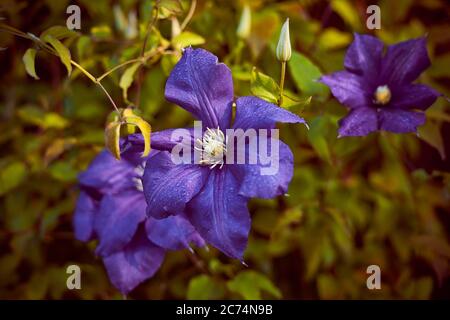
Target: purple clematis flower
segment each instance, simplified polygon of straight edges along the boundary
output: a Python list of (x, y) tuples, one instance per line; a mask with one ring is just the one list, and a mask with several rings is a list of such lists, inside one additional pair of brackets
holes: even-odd
[[(142, 189), (142, 178), (146, 159), (141, 158), (143, 142), (142, 136), (133, 135), (121, 141), (122, 160), (118, 161), (106, 150), (100, 153), (93, 161), (86, 171), (80, 174), (79, 179), (81, 191), (77, 203), (74, 218), (75, 237), (82, 241), (89, 241), (95, 238), (99, 240), (95, 253), (102, 257), (105, 266), (110, 279), (114, 286), (123, 294), (127, 294), (143, 281), (153, 276), (163, 261), (166, 249), (174, 250), (188, 248), (191, 242), (198, 246), (204, 246), (204, 242), (183, 214), (157, 220), (146, 216), (146, 203)], [(152, 151), (148, 158), (156, 156), (159, 151)]]
[[(231, 71), (225, 64), (219, 63), (217, 57), (205, 50), (186, 48), (182, 57), (171, 73), (166, 84), (165, 93), (167, 100), (177, 104), (188, 111), (197, 119), (202, 121), (202, 139), (195, 139), (195, 129), (186, 129), (188, 137), (182, 141), (190, 147), (189, 152), (195, 153), (194, 149), (201, 150), (203, 157), (199, 163), (176, 164), (171, 157), (172, 148), (180, 141), (171, 138), (176, 129), (162, 131), (152, 135), (152, 147), (162, 151), (147, 160), (143, 181), (144, 193), (148, 204), (147, 212), (150, 217), (160, 219), (184, 213), (203, 239), (229, 256), (242, 260), (246, 245), (251, 222), (247, 206), (248, 199), (253, 197), (270, 198), (285, 194), (293, 174), (293, 155), (289, 147), (272, 135), (268, 138), (268, 144), (279, 144), (279, 153), (277, 159), (279, 163), (278, 171), (270, 175), (262, 175), (260, 170), (266, 166), (262, 160), (263, 153), (257, 152), (257, 161), (253, 163), (229, 164), (224, 155), (228, 158), (230, 151), (226, 151), (229, 128), (247, 130), (274, 129), (276, 122), (295, 123), (304, 123), (303, 119), (277, 106), (256, 97), (241, 97), (236, 100), (236, 114), (232, 125), (233, 85)], [(241, 151), (250, 157), (248, 145), (244, 145), (244, 151), (237, 145), (235, 152)]]
[(346, 54), (344, 64), (345, 70), (321, 77), (321, 81), (328, 86), (338, 101), (350, 109), (350, 113), (340, 121), (339, 136), (363, 136), (377, 130), (383, 130), (400, 133), (416, 132), (417, 127), (425, 123), (425, 115), (423, 111), (432, 105), (440, 94), (426, 85), (411, 83), (426, 69), (431, 65), (427, 52), (425, 38), (414, 39), (389, 46), (383, 56), (384, 44), (374, 36), (355, 34), (355, 38)]

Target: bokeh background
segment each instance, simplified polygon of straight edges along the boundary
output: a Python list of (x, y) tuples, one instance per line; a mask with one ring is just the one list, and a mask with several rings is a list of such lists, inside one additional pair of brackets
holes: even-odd
[[(173, 37), (177, 22), (182, 23), (190, 7), (189, 1), (163, 0), (164, 7), (147, 44), (147, 51), (166, 43), (168, 52), (150, 59), (142, 70), (131, 76), (128, 82), (122, 79), (127, 67), (114, 72), (102, 81), (120, 108), (137, 103), (143, 116), (156, 130), (189, 125), (193, 119), (183, 109), (164, 101), (164, 83), (179, 54), (180, 47), (190, 44), (208, 49), (229, 65), (233, 73), (236, 95), (248, 95), (255, 90), (252, 67), (279, 82), (280, 66), (275, 57), (275, 49), (280, 28), (286, 17), (290, 17), (292, 46), (295, 52), (288, 66), (286, 84), (287, 94), (302, 102), (312, 96), (311, 103), (291, 103), (287, 108), (307, 119), (311, 128), (292, 125), (281, 126), (280, 137), (289, 144), (295, 155), (295, 173), (287, 196), (271, 200), (251, 200), (249, 205), (253, 222), (245, 258), (248, 268), (216, 251), (196, 250), (195, 257), (187, 251), (170, 252), (158, 273), (131, 293), (129, 299), (241, 298), (302, 299), (439, 299), (450, 297), (449, 267), (450, 251), (450, 123), (449, 103), (441, 97), (427, 112), (427, 122), (418, 135), (410, 134), (375, 133), (366, 137), (337, 139), (337, 122), (347, 110), (331, 97), (327, 88), (312, 81), (322, 74), (342, 69), (344, 54), (355, 32), (374, 34), (388, 44), (427, 34), (432, 65), (419, 80), (450, 96), (450, 6), (447, 0), (345, 1), (198, 0), (194, 15), (180, 37)], [(101, 261), (94, 253), (95, 243), (86, 244), (75, 240), (71, 223), (78, 191), (77, 176), (104, 146), (104, 127), (112, 108), (104, 93), (79, 71), (74, 71), (70, 77), (57, 57), (38, 51), (35, 66), (39, 81), (26, 74), (22, 56), (34, 42), (0, 32), (0, 279), (0, 299), (122, 299), (121, 295), (110, 284)], [(75, 61), (97, 76), (122, 62), (139, 56), (154, 1), (80, 1), (39, 1), (1, 0), (0, 7), (1, 22), (37, 36), (52, 26), (64, 26), (67, 18), (66, 7), (75, 3), (81, 7), (81, 29), (63, 41)], [(72, 264), (80, 265), (82, 272), (82, 290), (66, 289), (66, 267)], [(381, 9), (382, 29), (371, 31), (366, 28), (366, 7), (377, 3)], [(236, 32), (244, 5), (251, 9), (251, 33), (244, 39), (238, 39)], [(368, 290), (366, 268), (372, 264), (380, 265), (382, 290)], [(128, 91), (128, 100), (124, 99), (123, 90)]]

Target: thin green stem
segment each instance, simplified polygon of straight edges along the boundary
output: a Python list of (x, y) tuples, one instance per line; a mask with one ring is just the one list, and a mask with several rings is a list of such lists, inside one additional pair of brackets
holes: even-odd
[(119, 117), (120, 118), (121, 118), (121, 114), (119, 110), (114, 101), (108, 92), (100, 82), (96, 82), (104, 92), (114, 107)]
[[(155, 11), (154, 15), (147, 25), (146, 32), (143, 44), (140, 55), (141, 59), (144, 59), (145, 55), (145, 51), (149, 36), (158, 19), (159, 9), (159, 0), (157, 0), (156, 3), (154, 11)], [(139, 109), (141, 94), (141, 88), (143, 80), (143, 78), (142, 63), (138, 68), (138, 80), (136, 88), (136, 96), (135, 107)]]
[(284, 81), (285, 82), (286, 64), (286, 62), (284, 61), (282, 62), (281, 63), (281, 69), (280, 86), (280, 95), (278, 103), (279, 106), (281, 106), (283, 101)]
[[(15, 28), (2, 24), (0, 24), (0, 29), (10, 33), (16, 36), (26, 38), (36, 43), (44, 49), (51, 54), (58, 56), (58, 53), (50, 46), (44, 42), (39, 38), (29, 34), (27, 34)], [(101, 78), (100, 81), (79, 64), (73, 60), (71, 60), (71, 64), (77, 68), (85, 75), (94, 83), (98, 85), (104, 92), (110, 101), (113, 106), (119, 117), (121, 117), (120, 111), (112, 98), (108, 92), (103, 86), (100, 82)], [(106, 73), (109, 74), (110, 72)], [(130, 63), (132, 62), (127, 62)]]
[(141, 58), (143, 58), (145, 54), (145, 51), (149, 36), (151, 31), (155, 25), (158, 18), (159, 10), (159, 1), (157, 1), (154, 10), (155, 11), (154, 15), (147, 25), (146, 32), (144, 39), (143, 45), (141, 49), (141, 53), (140, 54)]
[(95, 83), (97, 83), (97, 79), (90, 73), (80, 65), (76, 62), (72, 60), (71, 59), (71, 64), (75, 66), (77, 68), (84, 74), (92, 81)]
[(198, 0), (192, 0), (191, 3), (191, 5), (187, 15), (182, 23), (180, 27), (181, 30), (184, 30), (192, 18), (195, 12), (197, 1)]
[(101, 83), (100, 80), (97, 79), (90, 73), (75, 61), (71, 60), (71, 64), (78, 68), (81, 72), (87, 76), (90, 80), (101, 88), (106, 95), (113, 106), (119, 117), (120, 118), (121, 118), (121, 114), (117, 106), (112, 98), (108, 92)]
[(122, 63), (118, 65), (107, 71), (100, 76), (96, 79), (99, 82), (103, 80), (103, 79), (115, 71), (129, 64), (130, 64), (144, 60), (141, 58), (137, 58), (135, 59), (129, 60)]

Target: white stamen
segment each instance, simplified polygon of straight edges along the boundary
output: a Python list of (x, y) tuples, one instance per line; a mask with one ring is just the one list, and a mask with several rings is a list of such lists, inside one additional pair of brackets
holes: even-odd
[(142, 177), (143, 177), (145, 168), (146, 162), (144, 161), (134, 169), (134, 171), (136, 175), (136, 177), (133, 177), (132, 180), (134, 183), (137, 190), (143, 192), (143, 188)]
[(218, 128), (214, 129), (207, 128), (207, 129), (203, 136), (203, 140), (197, 139), (194, 146), (195, 150), (202, 151), (202, 159), (200, 160), (200, 164), (205, 165), (209, 165), (211, 169), (212, 169), (218, 165), (222, 168), (224, 163), (224, 157), (226, 153), (226, 140), (225, 136), (222, 131)]
[(391, 92), (388, 86), (386, 85), (382, 85), (384, 86), (378, 86), (375, 92), (374, 96), (375, 98), (374, 103), (376, 104), (385, 105), (390, 102), (391, 98)]

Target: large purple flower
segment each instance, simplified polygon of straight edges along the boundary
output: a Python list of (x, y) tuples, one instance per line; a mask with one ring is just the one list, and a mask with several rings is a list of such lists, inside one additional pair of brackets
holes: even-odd
[[(143, 141), (140, 135), (121, 140), (122, 160), (117, 160), (106, 150), (100, 153), (94, 160), (86, 171), (80, 174), (79, 179), (81, 191), (78, 200), (74, 217), (74, 226), (76, 238), (82, 241), (89, 241), (95, 238), (98, 239), (97, 254), (102, 257), (110, 279), (114, 286), (125, 295), (135, 288), (138, 284), (151, 277), (159, 268), (164, 258), (166, 249), (174, 250), (188, 248), (191, 241), (198, 246), (203, 246), (204, 242), (183, 214), (160, 220), (147, 217), (146, 212), (146, 204), (142, 189), (142, 178), (146, 159), (141, 158)], [(151, 151), (149, 158), (159, 155), (158, 151)]]
[(339, 101), (350, 109), (350, 113), (340, 121), (339, 136), (363, 136), (377, 130), (384, 130), (399, 133), (416, 132), (417, 127), (425, 123), (425, 115), (423, 111), (432, 105), (440, 94), (431, 88), (421, 84), (411, 83), (426, 69), (431, 65), (427, 52), (425, 38), (414, 39), (389, 46), (383, 56), (384, 44), (374, 36), (355, 34), (355, 38), (346, 54), (344, 64), (345, 70), (321, 77), (321, 81), (330, 87), (333, 94)]
[[(190, 153), (197, 149), (202, 151), (203, 158), (199, 163), (175, 164), (170, 152), (177, 142), (170, 138), (175, 129), (160, 132), (152, 136), (152, 147), (163, 151), (148, 159), (144, 175), (144, 192), (148, 205), (147, 212), (149, 216), (159, 219), (184, 212), (204, 240), (211, 244), (229, 256), (242, 260), (247, 241), (251, 221), (247, 207), (248, 199), (254, 197), (269, 198), (285, 194), (293, 174), (293, 156), (289, 147), (272, 135), (268, 139), (267, 145), (275, 144), (279, 145), (279, 152), (275, 156), (279, 167), (276, 173), (264, 175), (260, 171), (268, 166), (263, 160), (263, 154), (259, 151), (255, 153), (257, 161), (240, 164), (229, 164), (223, 155), (228, 159), (230, 151), (226, 151), (228, 135), (227, 129), (242, 129), (241, 134), (247, 130), (274, 129), (276, 122), (295, 123), (304, 123), (303, 119), (277, 106), (255, 97), (241, 97), (236, 100), (236, 115), (232, 125), (233, 86), (231, 72), (225, 64), (219, 63), (217, 57), (205, 50), (187, 48), (168, 79), (165, 91), (166, 98), (190, 112), (195, 118), (202, 121), (203, 132), (200, 139), (195, 139), (194, 129), (187, 129), (187, 137), (183, 137), (183, 143), (189, 147)], [(252, 156), (247, 140), (247, 144), (236, 144), (235, 152), (242, 151), (247, 158)]]

